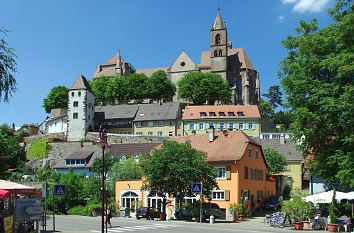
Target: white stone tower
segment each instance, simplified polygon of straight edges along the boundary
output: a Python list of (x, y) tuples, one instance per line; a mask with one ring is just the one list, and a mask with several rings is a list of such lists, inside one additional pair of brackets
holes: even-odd
[(91, 90), (89, 85), (86, 79), (82, 74), (77, 79), (73, 85), (69, 90), (68, 117), (68, 141), (79, 141), (84, 139), (88, 131), (93, 131), (93, 121), (94, 113), (95, 97)]

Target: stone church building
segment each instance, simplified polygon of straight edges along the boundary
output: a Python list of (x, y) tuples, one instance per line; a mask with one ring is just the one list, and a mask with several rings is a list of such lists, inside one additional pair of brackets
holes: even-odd
[(219, 74), (228, 82), (233, 91), (232, 101), (234, 104), (251, 105), (259, 105), (260, 89), (259, 73), (254, 67), (251, 61), (243, 48), (232, 48), (232, 44), (228, 39), (226, 24), (223, 22), (219, 8), (217, 14), (210, 31), (210, 50), (201, 52), (201, 62), (197, 64), (187, 55), (186, 51), (182, 51), (170, 67), (165, 67), (142, 69), (135, 71), (132, 65), (124, 60), (119, 52), (105, 64), (98, 65), (93, 78), (98, 78), (104, 76), (108, 77), (117, 75), (126, 76), (134, 72), (143, 73), (147, 76), (158, 70), (162, 70), (166, 72), (171, 81), (175, 84), (188, 72), (192, 71), (201, 72), (211, 72)]

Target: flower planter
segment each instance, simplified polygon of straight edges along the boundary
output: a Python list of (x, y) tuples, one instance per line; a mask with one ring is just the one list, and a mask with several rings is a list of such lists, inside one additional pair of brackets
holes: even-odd
[(310, 228), (311, 230), (311, 225), (309, 221), (305, 221), (304, 223), (303, 221), (303, 229), (309, 230)]
[(304, 226), (304, 223), (302, 222), (295, 222), (294, 225), (294, 229), (297, 230), (303, 230)]
[(160, 220), (162, 221), (166, 221), (166, 213), (162, 212), (160, 214)]
[(336, 224), (327, 224), (328, 233), (329, 232), (338, 232), (338, 226), (340, 225)]
[(241, 221), (245, 221), (245, 219), (246, 219), (244, 215), (239, 215), (239, 220)]

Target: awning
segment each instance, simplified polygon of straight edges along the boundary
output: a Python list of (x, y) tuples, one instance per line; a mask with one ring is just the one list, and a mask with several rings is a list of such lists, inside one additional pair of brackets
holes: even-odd
[[(326, 192), (324, 192), (308, 196), (305, 198), (306, 202), (311, 202), (316, 204), (319, 203), (330, 203), (332, 202), (333, 194), (333, 190)], [(348, 193), (336, 191), (336, 197), (335, 197), (338, 202), (345, 199), (348, 200), (352, 200), (354, 199), (354, 195), (350, 193), (352, 193), (353, 192)]]
[(9, 192), (9, 194), (16, 194), (33, 195), (40, 195), (40, 192), (37, 191), (36, 188), (12, 182), (3, 180), (0, 180), (0, 190), (4, 190)]
[(0, 189), (0, 199), (3, 199), (10, 196), (10, 192), (6, 190)]

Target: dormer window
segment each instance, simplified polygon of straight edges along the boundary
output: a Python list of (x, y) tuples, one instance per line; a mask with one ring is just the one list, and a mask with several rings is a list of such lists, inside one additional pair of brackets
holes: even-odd
[(231, 117), (236, 115), (233, 113), (235, 112), (228, 112), (228, 116), (232, 116)]
[(215, 44), (218, 45), (221, 43), (221, 38), (220, 34), (216, 34), (215, 39)]
[(206, 112), (200, 112), (200, 117), (206, 117), (207, 116)]
[(219, 116), (222, 117), (226, 116), (225, 115), (225, 112), (219, 112)]
[(244, 113), (242, 112), (237, 112), (237, 115), (240, 116), (244, 116)]
[(216, 116), (215, 112), (209, 112), (209, 116), (211, 117), (215, 117)]

